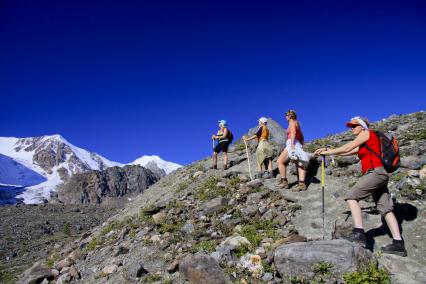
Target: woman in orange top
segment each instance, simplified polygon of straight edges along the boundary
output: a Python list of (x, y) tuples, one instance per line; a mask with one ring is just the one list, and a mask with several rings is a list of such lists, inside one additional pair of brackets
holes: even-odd
[(264, 177), (268, 178), (273, 176), (272, 169), (272, 164), (273, 150), (271, 145), (269, 142), (269, 130), (267, 126), (267, 118), (263, 117), (258, 120), (259, 124), (259, 127), (256, 133), (252, 136), (248, 138), (245, 136), (242, 138), (246, 141), (249, 141), (255, 139), (259, 141), (256, 151), (256, 155), (258, 170), (260, 174), (256, 175), (262, 177), (263, 165), (268, 165), (268, 171), (264, 173)]

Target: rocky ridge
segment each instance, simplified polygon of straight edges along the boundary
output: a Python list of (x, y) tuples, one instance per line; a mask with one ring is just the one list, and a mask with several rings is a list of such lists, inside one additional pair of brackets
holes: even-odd
[[(400, 171), (391, 175), (390, 190), (398, 201), (396, 212), (402, 225), (409, 256), (405, 258), (389, 255), (375, 256), (369, 251), (376, 251), (379, 245), (388, 241), (388, 231), (369, 200), (363, 203), (363, 212), (369, 236), (368, 250), (348, 242), (334, 239), (345, 233), (350, 227), (349, 216), (342, 198), (345, 189), (351, 187), (358, 177), (357, 160), (350, 158), (333, 159), (327, 169), (326, 192), (326, 214), (324, 230), (322, 226), (318, 162), (312, 159), (307, 180), (309, 186), (307, 192), (293, 192), (289, 190), (275, 190), (275, 179), (249, 180), (244, 149), (240, 144), (235, 145), (229, 156), (234, 165), (225, 172), (209, 170), (210, 160), (205, 159), (180, 169), (164, 178), (152, 186), (104, 224), (64, 247), (50, 252), (60, 258), (53, 263), (53, 269), (48, 269), (43, 262), (37, 263), (21, 277), (20, 283), (28, 283), (33, 275), (46, 283), (50, 281), (80, 283), (215, 283), (308, 283), (313, 280), (322, 283), (342, 282), (344, 273), (362, 269), (365, 264), (377, 258), (380, 267), (390, 270), (393, 283), (424, 283), (426, 279), (424, 271), (426, 244), (424, 237), (426, 231), (425, 214), (425, 174), (426, 116), (425, 111), (408, 115), (393, 116), (372, 125), (397, 134), (401, 145), (402, 162)], [(346, 132), (307, 143), (306, 148), (311, 150), (322, 145), (338, 145), (350, 139), (350, 133)], [(289, 175), (290, 184), (294, 185), (297, 180), (296, 175)], [(254, 151), (251, 160), (254, 169)]]
[(112, 167), (102, 171), (89, 171), (85, 173), (77, 174), (72, 176), (69, 181), (60, 186), (53, 201), (58, 201), (67, 204), (76, 204), (101, 203), (108, 199), (112, 202), (117, 198), (125, 197), (130, 198), (142, 192), (160, 179), (160, 174), (155, 174), (150, 170), (136, 165), (121, 167)]

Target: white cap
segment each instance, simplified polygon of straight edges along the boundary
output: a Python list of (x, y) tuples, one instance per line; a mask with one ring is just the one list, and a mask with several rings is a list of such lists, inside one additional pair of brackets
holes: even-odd
[(228, 125), (227, 124), (226, 120), (219, 120), (218, 123), (223, 125), (224, 126)]
[(263, 117), (261, 117), (258, 121), (264, 124), (266, 124), (268, 120), (267, 118)]

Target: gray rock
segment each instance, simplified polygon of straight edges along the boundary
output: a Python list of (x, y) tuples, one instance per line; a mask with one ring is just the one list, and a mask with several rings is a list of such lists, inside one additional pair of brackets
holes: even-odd
[(71, 279), (71, 277), (69, 273), (65, 273), (65, 274), (60, 275), (57, 280), (56, 283), (57, 284), (62, 284), (69, 283)]
[(230, 199), (222, 197), (217, 197), (205, 203), (202, 208), (203, 213), (208, 216), (221, 211), (224, 207), (228, 205)]
[(33, 284), (40, 283), (44, 279), (53, 280), (53, 276), (52, 271), (51, 269), (42, 264), (42, 262), (36, 262), (33, 266), (24, 272), (22, 276), (17, 282), (17, 284)]
[(194, 227), (193, 223), (192, 222), (188, 220), (182, 227), (182, 231), (188, 234), (192, 234), (193, 233), (195, 228)]
[(231, 236), (225, 239), (221, 244), (222, 245), (227, 246), (231, 248), (231, 250), (234, 250), (244, 245), (250, 246), (251, 244), (247, 239), (247, 238), (238, 235), (236, 236)]
[(194, 173), (192, 177), (195, 179), (196, 178), (200, 176), (205, 172), (202, 171), (198, 171)]
[(246, 207), (241, 209), (241, 212), (243, 216), (247, 218), (248, 217), (253, 217), (258, 211), (258, 205), (250, 205)]
[(117, 256), (121, 255), (126, 254), (130, 251), (129, 250), (128, 248), (123, 246), (119, 246), (116, 250), (114, 255)]
[(59, 272), (62, 268), (71, 266), (74, 262), (72, 259), (67, 257), (68, 258), (63, 259), (57, 263), (56, 262), (55, 268), (59, 270)]
[(189, 255), (182, 259), (179, 263), (179, 271), (181, 275), (191, 283), (198, 284), (221, 284), (230, 283), (229, 279), (224, 272), (220, 267), (218, 263), (213, 257), (203, 254), (197, 254), (193, 255)]
[(343, 240), (333, 240), (329, 241), (317, 241), (298, 243), (283, 245), (277, 248), (274, 255), (274, 263), (277, 270), (281, 276), (290, 276), (303, 275), (307, 277), (313, 277), (312, 266), (321, 261), (329, 263), (333, 265), (333, 271), (338, 278), (345, 272), (353, 271), (357, 269), (364, 263), (372, 257), (371, 252), (353, 243)]
[(155, 224), (159, 224), (164, 223), (165, 219), (166, 221), (167, 216), (165, 212), (160, 212), (156, 214), (155, 213), (152, 217)]
[(247, 204), (256, 204), (258, 205), (261, 200), (269, 193), (265, 191), (261, 192), (263, 191), (259, 192), (253, 193), (249, 195), (248, 194), (247, 200)]
[(103, 273), (108, 274), (113, 274), (118, 268), (119, 267), (115, 264), (113, 264), (105, 266), (102, 270)]
[(143, 264), (137, 261), (129, 264), (124, 271), (125, 271), (125, 277), (130, 280), (135, 280), (133, 279), (139, 278), (147, 274), (149, 274), (149, 271), (144, 268)]
[(226, 184), (223, 182), (218, 182), (216, 185), (216, 187), (221, 188), (226, 188)]
[(256, 188), (262, 186), (263, 184), (261, 180), (262, 179), (257, 179), (247, 182), (247, 186), (254, 188)]
[(400, 166), (403, 168), (406, 168), (414, 170), (419, 170), (422, 166), (423, 165), (422, 161), (419, 157), (415, 156), (409, 156), (405, 157), (402, 157)]

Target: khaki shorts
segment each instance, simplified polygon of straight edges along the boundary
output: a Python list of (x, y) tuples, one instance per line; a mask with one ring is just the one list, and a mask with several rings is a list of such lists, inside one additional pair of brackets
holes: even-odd
[(379, 167), (372, 170), (363, 175), (358, 181), (351, 189), (347, 195), (345, 196), (345, 200), (354, 200), (358, 201), (366, 198), (371, 194), (376, 205), (377, 209), (382, 216), (385, 215), (393, 210), (393, 203), (387, 187), (389, 177), (383, 167)]

